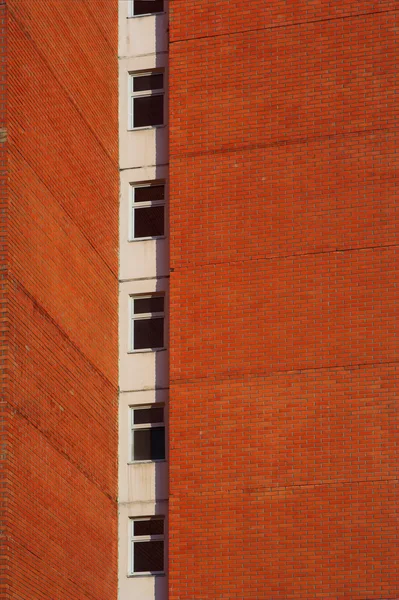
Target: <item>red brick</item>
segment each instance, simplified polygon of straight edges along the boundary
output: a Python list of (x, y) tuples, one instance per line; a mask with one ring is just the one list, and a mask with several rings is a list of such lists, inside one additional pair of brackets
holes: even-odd
[(170, 600), (312, 600), (396, 600), (399, 596), (397, 537), (398, 469), (397, 443), (397, 235), (397, 106), (395, 102), (397, 2), (321, 2), (206, 0), (202, 2), (170, 0), (170, 230), (171, 276), (170, 321), (170, 469), (169, 564)]
[(6, 155), (7, 189), (5, 206), (7, 218), (5, 268), (7, 290), (5, 322), (5, 361), (2, 413), (7, 444), (2, 484), (6, 502), (2, 506), (5, 530), (0, 597), (33, 600), (117, 599), (117, 228), (118, 203), (117, 120), (117, 1), (11, 0), (7, 1), (7, 52), (6, 122), (8, 138)]

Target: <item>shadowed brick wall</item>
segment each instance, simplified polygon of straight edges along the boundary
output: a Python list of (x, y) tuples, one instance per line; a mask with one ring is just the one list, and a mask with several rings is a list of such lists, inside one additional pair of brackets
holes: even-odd
[(9, 547), (8, 543), (7, 496), (9, 480), (7, 468), (8, 435), (7, 426), (9, 421), (10, 407), (8, 400), (7, 388), (8, 374), (7, 353), (9, 324), (7, 305), (8, 294), (7, 290), (8, 274), (7, 230), (8, 194), (6, 124), (6, 87), (7, 65), (6, 61), (7, 51), (7, 32), (6, 19), (7, 15), (5, 3), (1, 1), (0, 6), (0, 384), (1, 388), (0, 394), (0, 511), (1, 532), (0, 537), (0, 597), (4, 599), (9, 579), (7, 565), (5, 557)]
[(117, 121), (117, 2), (113, 0), (8, 0), (7, 38), (8, 218), (8, 376), (6, 388), (8, 445), (7, 456), (7, 526), (6, 587), (1, 588), (0, 597), (33, 600), (116, 599), (117, 593), (117, 395), (117, 228), (118, 204)]
[(398, 24), (397, 2), (253, 1), (190, 1), (170, 0), (170, 225), (171, 269), (170, 328), (170, 499), (169, 554), (170, 600), (397, 599), (399, 595), (396, 540), (398, 495), (397, 416), (398, 355), (397, 334), (397, 191), (396, 166), (397, 108), (394, 97), (397, 76), (395, 40)]

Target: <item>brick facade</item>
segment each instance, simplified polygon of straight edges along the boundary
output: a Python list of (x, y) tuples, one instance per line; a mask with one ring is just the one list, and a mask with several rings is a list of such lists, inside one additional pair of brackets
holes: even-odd
[(171, 283), (170, 304), (170, 475), (169, 556), (170, 600), (397, 599), (399, 595), (396, 540), (398, 491), (397, 452), (397, 287), (396, 147), (397, 105), (393, 94), (397, 76), (395, 38), (398, 21), (397, 2), (286, 2), (190, 1), (170, 0), (170, 212)]
[(8, 443), (8, 425), (10, 414), (10, 408), (8, 392), (8, 355), (7, 348), (9, 336), (8, 304), (8, 248), (7, 244), (8, 202), (7, 150), (6, 133), (6, 116), (7, 40), (7, 15), (5, 3), (0, 1), (0, 133), (1, 137), (0, 148), (0, 308), (1, 312), (0, 319), (0, 383), (1, 387), (0, 406), (0, 484), (1, 488), (0, 499), (0, 519), (1, 523), (0, 550), (1, 557), (0, 562), (0, 597), (4, 598), (8, 587), (9, 577), (6, 557), (9, 550), (9, 543), (7, 511), (7, 499), (9, 487), (9, 481), (7, 457)]
[(8, 182), (7, 207), (7, 283), (8, 287), (6, 352), (9, 365), (4, 393), (8, 442), (6, 458), (6, 528), (7, 556), (2, 559), (5, 585), (0, 588), (0, 597), (33, 600), (117, 599), (117, 238), (118, 198), (117, 93), (117, 2), (112, 0), (48, 0), (8, 0), (7, 5), (7, 120), (8, 142), (7, 162)]

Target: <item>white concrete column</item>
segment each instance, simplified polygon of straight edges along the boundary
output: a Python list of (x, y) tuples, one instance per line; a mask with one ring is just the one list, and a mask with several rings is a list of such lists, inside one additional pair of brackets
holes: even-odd
[[(119, 354), (119, 565), (119, 600), (138, 598), (142, 600), (167, 600), (167, 554), (168, 456), (167, 441), (165, 460), (135, 460), (132, 451), (132, 412), (135, 407), (145, 408), (155, 406), (163, 407), (167, 438), (168, 393), (169, 377), (167, 341), (164, 348), (156, 350), (136, 350), (132, 338), (132, 297), (164, 296), (165, 341), (168, 337), (168, 286), (169, 282), (168, 213), (168, 97), (167, 92), (168, 70), (168, 1), (164, 1), (164, 12), (134, 17), (134, 0), (119, 0), (119, 124), (120, 182)], [(164, 518), (165, 574), (132, 573), (132, 519), (157, 515)], [(132, 129), (130, 83), (133, 74), (162, 73), (164, 90), (164, 121), (161, 125)], [(163, 236), (134, 239), (135, 231), (132, 216), (135, 186), (156, 184), (165, 185), (165, 206), (164, 210), (165, 228)]]

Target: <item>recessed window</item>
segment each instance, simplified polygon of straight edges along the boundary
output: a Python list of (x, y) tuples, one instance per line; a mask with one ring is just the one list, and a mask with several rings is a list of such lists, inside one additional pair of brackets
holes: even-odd
[(164, 0), (130, 0), (129, 5), (129, 16), (138, 16), (159, 13), (164, 11)]
[(131, 574), (164, 574), (164, 517), (156, 517), (138, 518), (131, 519)]
[(165, 436), (164, 407), (155, 405), (140, 407), (131, 407), (131, 414), (132, 461), (156, 461), (165, 459)]
[(164, 303), (165, 299), (163, 295), (150, 295), (148, 296), (139, 296), (131, 298), (131, 311), (131, 350), (155, 350), (164, 348)]
[(164, 76), (163, 72), (155, 71), (150, 72), (133, 74), (130, 75), (130, 128), (133, 129), (144, 127), (150, 127), (163, 125), (164, 121)]
[(164, 236), (165, 230), (165, 185), (162, 183), (155, 183), (146, 185), (132, 186), (131, 191), (132, 195), (131, 234), (131, 239), (154, 238)]

